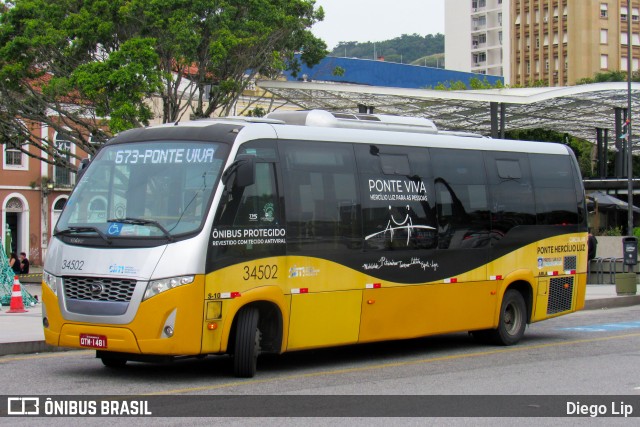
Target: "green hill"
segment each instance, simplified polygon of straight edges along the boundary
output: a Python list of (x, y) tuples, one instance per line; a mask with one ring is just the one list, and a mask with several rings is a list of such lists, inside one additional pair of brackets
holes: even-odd
[[(385, 61), (404, 63), (413, 63), (422, 59), (424, 64), (424, 58), (437, 54), (444, 54), (444, 35), (439, 33), (434, 35), (430, 34), (425, 36), (421, 36), (417, 34), (409, 35), (405, 34), (399, 37), (389, 40), (373, 42), (341, 42), (330, 52), (330, 56), (347, 57), (365, 59), (376, 59), (383, 56)], [(435, 67), (436, 62), (435, 58), (433, 62)]]
[(416, 61), (411, 62), (411, 65), (416, 65), (432, 67), (441, 68), (445, 68), (445, 57), (444, 53), (440, 53), (436, 54), (430, 55), (414, 60)]

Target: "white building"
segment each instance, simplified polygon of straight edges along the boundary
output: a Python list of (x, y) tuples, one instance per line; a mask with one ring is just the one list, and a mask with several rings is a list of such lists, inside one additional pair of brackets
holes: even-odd
[(505, 84), (509, 84), (511, 72), (510, 65), (510, 0), (446, 0), (445, 5), (445, 62), (448, 69), (461, 71), (500, 76), (504, 76)]

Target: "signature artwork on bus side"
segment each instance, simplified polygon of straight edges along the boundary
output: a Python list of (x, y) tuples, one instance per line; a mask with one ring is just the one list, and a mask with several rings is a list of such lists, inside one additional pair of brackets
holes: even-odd
[(410, 210), (410, 206), (406, 205), (407, 212), (405, 218), (401, 221), (396, 220), (391, 212), (392, 207), (389, 206), (389, 218), (386, 228), (382, 231), (371, 234), (365, 237), (365, 240), (368, 240), (379, 235), (385, 235), (389, 232), (391, 241), (393, 241), (395, 231), (402, 230), (407, 230), (407, 246), (409, 245), (413, 230), (420, 229), (435, 230), (435, 227), (420, 225), (414, 225), (409, 214)]
[(386, 267), (394, 267), (402, 269), (418, 266), (424, 271), (428, 269), (435, 271), (437, 270), (439, 266), (437, 262), (430, 260), (425, 261), (418, 257), (413, 257), (408, 261), (397, 260), (384, 257), (382, 257), (378, 260), (371, 263), (367, 263), (363, 265), (364, 270), (379, 270)]

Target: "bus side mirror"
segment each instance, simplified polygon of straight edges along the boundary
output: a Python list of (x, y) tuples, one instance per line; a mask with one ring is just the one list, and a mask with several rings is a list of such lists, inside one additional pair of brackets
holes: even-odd
[(89, 158), (84, 158), (86, 159), (82, 159), (78, 168), (77, 173), (76, 181), (78, 181), (86, 171), (91, 161)]
[(224, 173), (222, 178), (224, 185), (228, 188), (243, 188), (254, 184), (255, 180), (255, 156), (251, 155), (239, 155)]

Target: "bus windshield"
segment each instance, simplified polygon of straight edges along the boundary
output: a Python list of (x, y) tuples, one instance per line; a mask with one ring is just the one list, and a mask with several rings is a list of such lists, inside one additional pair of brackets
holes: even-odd
[(96, 235), (109, 242), (113, 239), (131, 237), (138, 239), (148, 237), (173, 240), (174, 236), (192, 233), (199, 230), (208, 211), (213, 191), (218, 181), (228, 149), (224, 144), (182, 141), (153, 141), (106, 146), (98, 154), (79, 182), (68, 201), (55, 229), (55, 235), (68, 235), (80, 233), (87, 235)]

